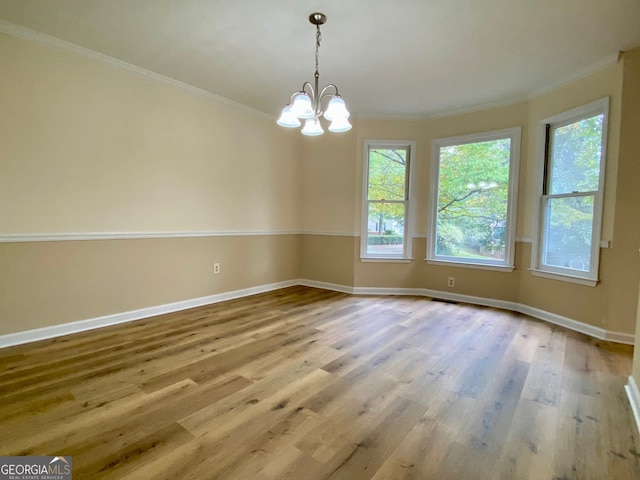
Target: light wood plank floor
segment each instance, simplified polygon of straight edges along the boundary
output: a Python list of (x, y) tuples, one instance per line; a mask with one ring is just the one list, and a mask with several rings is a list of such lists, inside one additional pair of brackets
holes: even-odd
[(640, 441), (623, 388), (631, 368), (632, 348), (603, 342), (522, 316), (494, 309), (407, 297), (360, 297), (302, 287), (292, 288), (0, 351), (0, 455), (73, 455), (74, 479), (372, 479), (471, 480), (480, 479), (617, 479), (640, 479)]

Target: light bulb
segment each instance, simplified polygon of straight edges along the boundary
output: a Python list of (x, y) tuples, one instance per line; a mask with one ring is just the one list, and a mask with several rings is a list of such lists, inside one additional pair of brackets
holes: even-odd
[(283, 109), (280, 117), (277, 122), (277, 124), (286, 127), (290, 128), (299, 127), (301, 123), (294, 113), (291, 110), (291, 106), (287, 104)]
[(346, 119), (351, 115), (346, 108), (344, 100), (339, 96), (334, 96), (329, 102), (327, 110), (324, 114), (324, 118), (331, 121), (342, 119)]
[(352, 127), (347, 118), (337, 119), (333, 120), (328, 128), (332, 132), (338, 133), (345, 132), (351, 129)]
[(292, 112), (300, 119), (308, 119), (313, 118), (314, 114), (310, 97), (304, 92), (300, 92), (300, 93), (296, 95), (294, 102), (291, 108)]
[(315, 136), (322, 135), (324, 132), (318, 118), (306, 119), (304, 128), (302, 130), (302, 134), (310, 136)]

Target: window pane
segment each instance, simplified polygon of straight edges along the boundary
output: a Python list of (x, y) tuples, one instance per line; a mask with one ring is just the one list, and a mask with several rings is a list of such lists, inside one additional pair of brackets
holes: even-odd
[(440, 148), (435, 253), (439, 255), (479, 260), (505, 261), (511, 138), (495, 140), (444, 147)]
[(406, 181), (405, 177), (406, 169), (407, 149), (396, 149), (372, 148), (369, 152), (369, 175), (368, 200), (405, 200)]
[(578, 197), (547, 198), (546, 221), (546, 234), (543, 255), (543, 263), (549, 266), (564, 268), (587, 272), (590, 270), (590, 261), (594, 204), (594, 196), (582, 196)]
[(379, 255), (402, 255), (404, 251), (404, 231), (405, 205), (402, 203), (391, 203), (369, 202), (368, 221), (367, 253)]
[(561, 194), (565, 193), (597, 191), (599, 186), (603, 114), (596, 116), (567, 125), (552, 129), (551, 148), (551, 163), (548, 194)]

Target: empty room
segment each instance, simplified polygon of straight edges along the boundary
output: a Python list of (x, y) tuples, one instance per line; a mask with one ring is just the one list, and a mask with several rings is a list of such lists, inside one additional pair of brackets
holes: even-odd
[(0, 0), (0, 479), (207, 479), (630, 480), (640, 478), (640, 355), (633, 348), (640, 331), (640, 5), (636, 0), (580, 1), (314, 1)]

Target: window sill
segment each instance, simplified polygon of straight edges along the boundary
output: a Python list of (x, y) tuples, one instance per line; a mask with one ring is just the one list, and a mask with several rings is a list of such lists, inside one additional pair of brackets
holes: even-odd
[(598, 280), (595, 280), (579, 277), (552, 272), (544, 271), (536, 269), (530, 268), (529, 270), (533, 276), (534, 276), (577, 284), (587, 286), (594, 287), (598, 284)]
[(487, 270), (494, 271), (507, 272), (511, 272), (516, 268), (513, 266), (470, 263), (468, 263), (428, 259), (425, 259), (428, 264), (439, 265), (444, 266), (465, 268)]
[(374, 263), (378, 262), (383, 263), (409, 263), (413, 262), (413, 258), (397, 257), (360, 257), (360, 261), (367, 263), (369, 262)]

